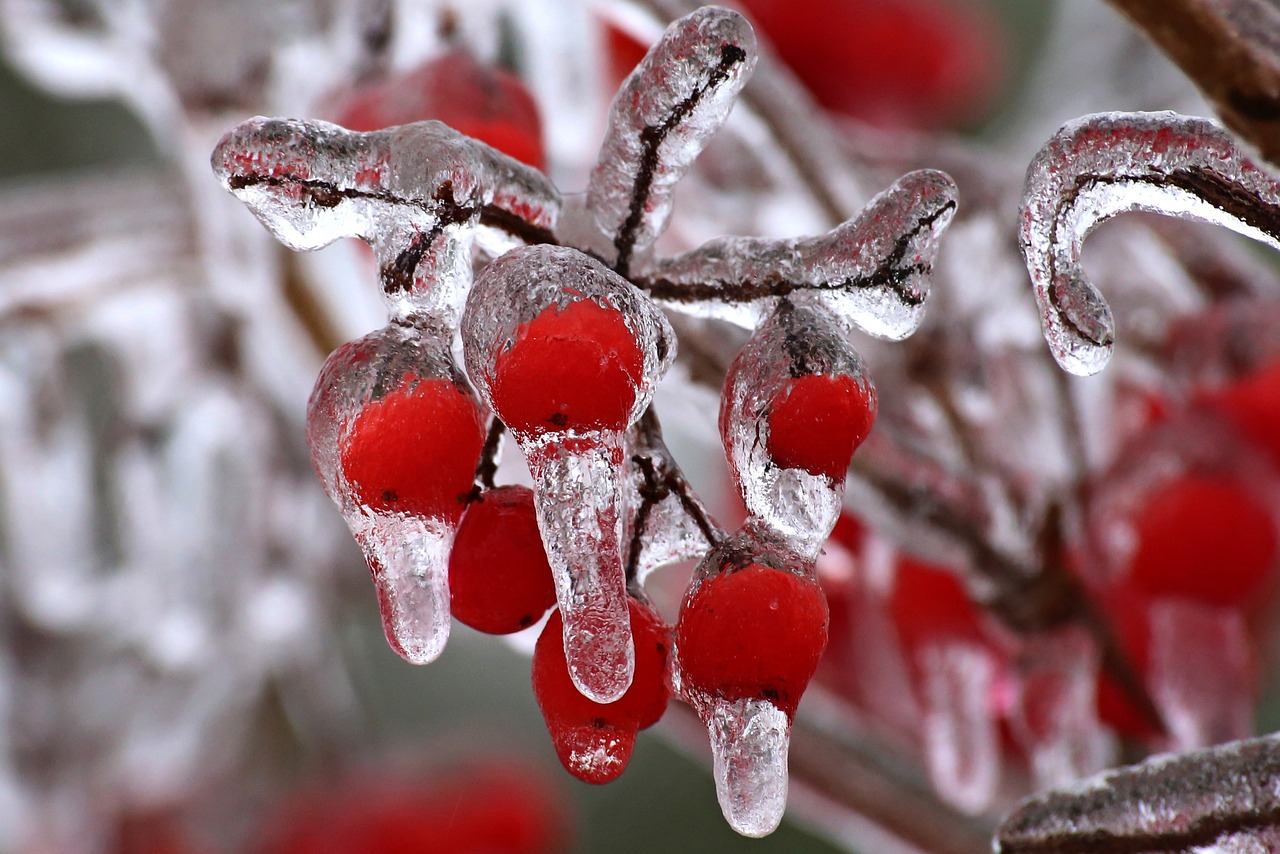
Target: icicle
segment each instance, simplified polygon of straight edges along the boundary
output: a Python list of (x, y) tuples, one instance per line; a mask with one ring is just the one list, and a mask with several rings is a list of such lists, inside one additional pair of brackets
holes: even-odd
[(858, 216), (822, 236), (787, 240), (735, 237), (717, 239), (676, 258), (659, 261), (641, 271), (635, 281), (656, 299), (686, 313), (716, 318), (751, 329), (773, 310), (779, 298), (801, 292), (820, 294), (842, 321), (883, 339), (900, 340), (912, 334), (922, 321), (932, 268), (941, 237), (956, 210), (956, 184), (944, 173), (923, 169), (905, 175), (869, 203)]
[(1252, 735), (1255, 682), (1251, 646), (1242, 615), (1234, 609), (1214, 607), (1179, 599), (1160, 599), (1151, 604), (1151, 691), (1169, 730), (1173, 749), (1188, 750)]
[(1097, 226), (1120, 212), (1145, 211), (1221, 225), (1280, 249), (1280, 182), (1248, 161), (1229, 135), (1213, 121), (1167, 113), (1109, 113), (1083, 117), (1064, 126), (1037, 155), (1028, 169), (1021, 213), (1021, 247), (1034, 287), (1046, 340), (1060, 366), (1081, 376), (1096, 373), (1105, 366), (1114, 344), (1114, 322), (1107, 301), (1086, 277), (1080, 261), (1084, 241)]
[(583, 247), (594, 251), (625, 275), (634, 258), (647, 250), (665, 228), (671, 212), (673, 189), (714, 133), (722, 125), (756, 63), (756, 43), (752, 27), (739, 12), (708, 5), (674, 22), (624, 83), (611, 106), (608, 128), (586, 194), (586, 213), (592, 224), (579, 226)]
[(823, 305), (811, 298), (801, 306), (786, 300), (758, 330), (729, 369), (721, 404), (720, 429), (732, 475), (751, 517), (780, 536), (798, 553), (814, 561), (841, 513), (845, 474), (852, 454), (870, 429), (876, 410), (875, 392), (865, 367)]
[(674, 334), (660, 311), (629, 283), (583, 253), (562, 247), (538, 246), (514, 250), (489, 265), (476, 283), (463, 318), (462, 335), (467, 368), (482, 396), (512, 432), (533, 473), (539, 524), (556, 583), (570, 675), (584, 695), (603, 704), (618, 699), (631, 682), (634, 659), (626, 603), (622, 554), (623, 462), (624, 433), (649, 405), (654, 387), (673, 359)]
[(1096, 691), (1099, 664), (1098, 651), (1086, 632), (1069, 629), (1030, 638), (1020, 651), (1017, 676), (1018, 697), (1010, 717), (1011, 728), (1028, 756), (1038, 787), (1061, 785), (1102, 769), (1109, 758), (1107, 738), (1098, 721)]
[(714, 703), (707, 723), (713, 756), (713, 770), (718, 800), (725, 818), (735, 831), (749, 837), (763, 837), (773, 832), (779, 825), (786, 807), (788, 790), (788, 754), (791, 722), (788, 716), (769, 701), (761, 699), (744, 699), (733, 702), (721, 700)]
[(990, 701), (995, 675), (995, 666), (988, 651), (964, 642), (929, 643), (916, 652), (922, 677), (925, 712), (924, 729), (926, 760), (932, 782), (942, 797), (966, 812), (979, 813), (989, 805), (998, 783), (1000, 767), (999, 741)]
[(213, 169), (224, 186), (244, 202), (279, 240), (294, 250), (315, 250), (344, 237), (360, 237), (373, 246), (380, 266), (383, 293), (396, 316), (423, 314), (443, 320), (457, 320), (471, 277), (471, 249), (477, 228), (484, 226), (507, 234), (509, 243), (547, 241), (560, 211), (559, 194), (542, 174), (434, 120), (359, 134), (323, 121), (255, 118), (241, 124), (226, 135), (213, 154)]
[[(996, 831), (995, 850), (1004, 854), (1027, 852), (1106, 850), (1156, 851), (1183, 854), (1216, 850), (1237, 851), (1275, 850), (1264, 845), (1277, 839), (1280, 791), (1274, 783), (1280, 776), (1280, 740), (1274, 735), (1189, 753), (1156, 757), (1136, 766), (1107, 772), (1064, 789), (1041, 795), (1024, 802)], [(1263, 848), (1251, 847), (1246, 840), (1260, 841)]]
[(447, 338), (437, 330), (392, 325), (334, 351), (320, 374), (308, 408), (308, 440), (316, 473), (363, 549), (375, 582), (390, 645), (409, 661), (420, 664), (433, 660), (442, 650), (449, 632), (448, 555), (480, 458), (485, 432), (478, 404), (450, 359)]

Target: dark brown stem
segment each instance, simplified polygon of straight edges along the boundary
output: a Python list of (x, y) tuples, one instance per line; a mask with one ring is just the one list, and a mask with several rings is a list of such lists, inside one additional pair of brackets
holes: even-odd
[(492, 418), (475, 475), (475, 483), (468, 497), (468, 503), (478, 498), (482, 491), (495, 489), (495, 478), (503, 437), (506, 429), (504, 424), (495, 414)]

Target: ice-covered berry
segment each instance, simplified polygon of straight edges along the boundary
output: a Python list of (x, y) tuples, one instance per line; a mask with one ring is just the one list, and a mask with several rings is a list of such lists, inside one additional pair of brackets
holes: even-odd
[(852, 376), (815, 374), (797, 377), (787, 382), (771, 403), (768, 416), (767, 452), (774, 463), (783, 468), (803, 469), (811, 474), (825, 476), (835, 481), (843, 481), (853, 454), (869, 433), (876, 414), (876, 400), (873, 390), (863, 388)]
[(665, 711), (668, 699), (666, 672), (670, 630), (654, 610), (632, 597), (628, 597), (631, 631), (635, 646), (635, 671), (631, 685), (621, 698), (608, 704), (599, 704), (581, 694), (570, 678), (562, 637), (563, 628), (559, 611), (554, 612), (544, 628), (535, 648), (532, 673), (533, 688), (560, 761), (569, 772), (585, 782), (598, 784), (612, 781), (626, 768), (633, 750), (637, 732), (656, 723)]
[(398, 513), (456, 521), (462, 514), (485, 440), (481, 413), (473, 396), (448, 379), (422, 378), (406, 372), (392, 390), (366, 404), (350, 425), (340, 443), (340, 468), (356, 502), (374, 511), (387, 514)]
[(682, 690), (697, 705), (718, 700), (766, 699), (791, 717), (827, 644), (829, 615), (825, 598), (815, 579), (782, 569), (751, 563), (738, 567), (731, 566), (698, 584), (684, 600), (675, 632)]
[(1240, 607), (1261, 589), (1275, 566), (1277, 545), (1272, 515), (1239, 482), (1221, 477), (1187, 473), (1152, 494), (1133, 521), (1138, 545), (1131, 562), (1129, 578), (1133, 585), (1151, 595), (1179, 597), (1222, 607)]
[(499, 353), (494, 363), (491, 399), (504, 422), (515, 431), (531, 434), (559, 431), (623, 430), (627, 426), (644, 370), (644, 354), (621, 312), (610, 305), (584, 298), (562, 307), (550, 305), (529, 321), (521, 325), (510, 348)]
[(555, 604), (557, 593), (538, 528), (532, 490), (522, 486), (504, 486), (485, 491), (468, 506), (457, 531), (449, 561), (449, 584), (453, 616), (466, 625), (490, 634), (507, 634), (526, 628), (536, 622)]

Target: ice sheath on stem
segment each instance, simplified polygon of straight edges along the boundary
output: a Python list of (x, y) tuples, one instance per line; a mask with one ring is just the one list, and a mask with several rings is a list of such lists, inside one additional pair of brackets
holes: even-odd
[(674, 334), (662, 313), (631, 284), (590, 257), (570, 248), (542, 245), (513, 250), (489, 265), (476, 281), (463, 317), (462, 334), (467, 368), (479, 392), (516, 438), (534, 475), (536, 507), (564, 625), (564, 643), (570, 675), (584, 695), (602, 704), (619, 699), (631, 683), (634, 663), (623, 568), (624, 434), (650, 404), (653, 389), (674, 357)]

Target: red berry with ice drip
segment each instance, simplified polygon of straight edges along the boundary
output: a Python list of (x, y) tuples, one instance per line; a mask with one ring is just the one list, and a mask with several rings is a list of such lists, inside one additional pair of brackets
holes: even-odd
[(340, 467), (357, 503), (379, 513), (398, 513), (457, 520), (465, 507), (485, 438), (481, 413), (472, 395), (447, 378), (422, 378), (406, 371), (391, 390), (366, 404), (352, 422), (340, 447)]
[(601, 430), (621, 431), (628, 425), (639, 385), (643, 380), (644, 356), (622, 312), (606, 302), (580, 298), (562, 307), (553, 303), (518, 328), (512, 345), (498, 355), (493, 368), (492, 399), (504, 422), (513, 429), (528, 434)]
[(861, 385), (853, 376), (813, 374), (791, 378), (773, 398), (769, 406), (767, 452), (775, 464), (782, 468), (803, 469), (811, 474), (824, 476), (834, 481), (843, 481), (853, 454), (869, 433), (876, 414), (876, 398), (873, 388)]
[(482, 492), (467, 508), (457, 531), (449, 560), (449, 583), (453, 616), (466, 625), (489, 634), (509, 634), (534, 625), (555, 603), (555, 586), (538, 527), (532, 490), (522, 486), (504, 486)]
[(786, 569), (778, 569), (755, 562), (730, 566), (698, 584), (684, 600), (676, 630), (681, 689), (697, 706), (715, 700), (766, 700), (792, 717), (827, 643), (828, 613), (825, 597), (815, 579)]
[(534, 692), (561, 762), (568, 771), (585, 782), (597, 784), (609, 782), (622, 773), (629, 761), (638, 731), (653, 725), (662, 717), (668, 702), (667, 667), (670, 629), (652, 608), (632, 597), (628, 597), (631, 630), (635, 646), (635, 672), (631, 685), (620, 699), (606, 704), (597, 703), (583, 696), (570, 678), (563, 642), (563, 625), (558, 611), (553, 612), (535, 647), (532, 675)]

